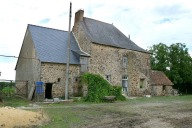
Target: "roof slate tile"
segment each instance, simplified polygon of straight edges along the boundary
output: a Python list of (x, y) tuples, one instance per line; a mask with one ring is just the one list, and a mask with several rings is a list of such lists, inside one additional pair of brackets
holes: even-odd
[[(62, 63), (67, 63), (67, 56), (68, 38), (68, 32), (66, 31), (49, 28), (33, 25), (28, 25), (28, 28), (31, 34), (33, 42), (34, 42), (35, 48), (37, 51), (38, 58), (43, 62), (47, 62)], [(76, 41), (73, 34), (71, 32), (70, 49), (73, 50), (80, 50)], [(79, 57), (77, 57), (71, 50), (70, 55), (70, 64), (80, 64)]]
[(119, 30), (112, 24), (105, 23), (100, 21), (84, 17), (83, 21), (80, 22), (84, 29), (86, 33), (92, 42), (95, 43), (112, 46), (121, 48), (126, 49), (143, 52), (148, 53), (150, 53), (149, 52), (136, 45), (136, 44), (127, 37)]

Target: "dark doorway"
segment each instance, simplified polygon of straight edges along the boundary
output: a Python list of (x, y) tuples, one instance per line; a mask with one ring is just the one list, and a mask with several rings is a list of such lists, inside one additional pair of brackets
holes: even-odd
[(45, 98), (50, 99), (52, 99), (52, 83), (46, 83), (45, 88)]

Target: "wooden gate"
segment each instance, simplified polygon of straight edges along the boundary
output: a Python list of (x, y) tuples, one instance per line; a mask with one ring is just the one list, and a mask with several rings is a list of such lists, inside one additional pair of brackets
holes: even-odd
[(28, 94), (28, 81), (15, 81), (15, 83), (16, 95), (17, 95), (27, 98)]

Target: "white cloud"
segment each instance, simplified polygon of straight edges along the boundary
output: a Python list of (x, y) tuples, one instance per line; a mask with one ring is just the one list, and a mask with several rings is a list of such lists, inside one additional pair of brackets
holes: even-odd
[[(178, 42), (185, 43), (189, 49), (189, 53), (192, 54), (192, 47), (191, 43), (192, 37), (191, 35), (192, 31), (191, 22), (192, 24), (192, 5), (190, 0), (147, 0), (143, 1), (139, 0), (127, 0), (126, 2), (122, 0), (99, 0), (95, 1), (85, 0), (81, 1), (77, 0), (72, 0), (72, 26), (74, 22), (74, 15), (76, 11), (80, 9), (84, 9), (85, 17), (96, 19), (108, 23), (112, 23), (127, 36), (130, 34), (133, 41), (137, 44), (145, 49), (149, 46), (151, 46), (160, 42), (170, 45), (170, 44)], [(26, 30), (27, 24), (32, 24), (55, 28), (64, 30), (68, 31), (69, 11), (69, 6), (70, 0), (5, 0), (1, 0), (0, 5), (1, 10), (0, 13), (0, 54), (11, 55), (18, 56)], [(4, 76), (0, 76), (9, 79), (14, 79), (13, 75), (9, 75), (14, 73), (14, 68), (7, 68), (10, 67), (14, 67), (17, 62), (10, 62), (5, 64), (1, 56), (0, 61), (0, 71), (3, 70)], [(4, 73), (8, 70), (9, 74)]]

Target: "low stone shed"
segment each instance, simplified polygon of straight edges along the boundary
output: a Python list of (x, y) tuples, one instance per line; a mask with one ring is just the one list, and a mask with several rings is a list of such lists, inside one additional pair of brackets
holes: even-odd
[(151, 70), (150, 74), (151, 90), (151, 94), (155, 96), (159, 96), (168, 95), (172, 94), (173, 88), (172, 89), (173, 84), (168, 78), (162, 71), (159, 71)]

